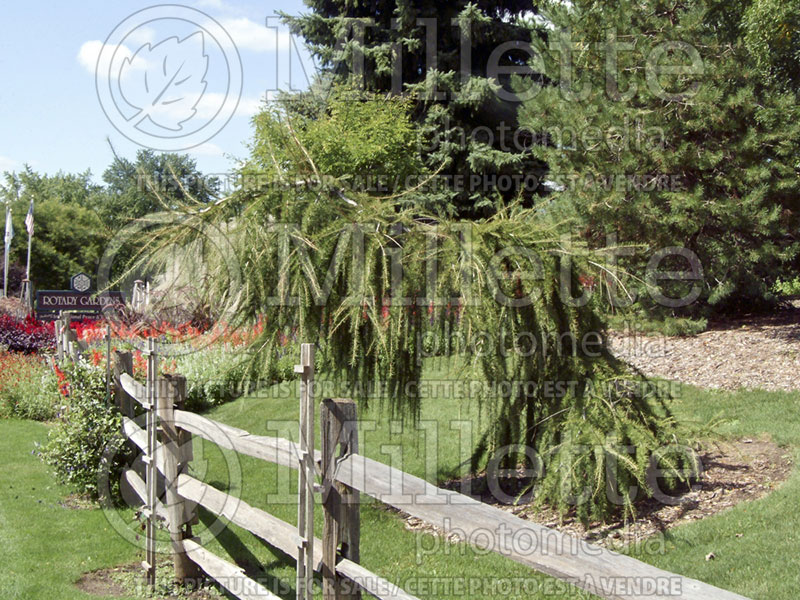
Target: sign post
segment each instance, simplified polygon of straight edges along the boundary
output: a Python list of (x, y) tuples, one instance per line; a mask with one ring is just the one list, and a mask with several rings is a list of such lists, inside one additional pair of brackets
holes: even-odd
[(31, 269), (31, 261), (32, 241), (34, 230), (34, 205), (33, 194), (31, 198), (29, 209), (25, 219), (25, 223), (28, 236), (28, 246), (26, 272), (26, 278), (23, 283), (22, 296), (22, 301), (30, 313), (32, 306)]

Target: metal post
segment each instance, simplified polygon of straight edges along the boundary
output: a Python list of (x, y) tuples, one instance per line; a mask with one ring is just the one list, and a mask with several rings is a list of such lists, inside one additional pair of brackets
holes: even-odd
[[(28, 251), (27, 256), (26, 277), (29, 282), (31, 279), (31, 256), (32, 240), (32, 236), (29, 232), (28, 239)], [(31, 207), (33, 207), (33, 202), (31, 202)], [(26, 222), (27, 225), (27, 219)]]

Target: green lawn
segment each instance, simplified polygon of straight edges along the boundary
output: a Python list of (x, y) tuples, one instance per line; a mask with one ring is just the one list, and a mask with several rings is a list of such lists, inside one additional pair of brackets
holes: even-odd
[[(0, 456), (3, 463), (0, 490), (0, 536), (6, 556), (0, 569), (0, 598), (85, 598), (72, 585), (81, 573), (106, 566), (131, 562), (142, 555), (114, 532), (100, 510), (66, 510), (58, 502), (68, 491), (53, 483), (45, 468), (31, 452), (34, 441), (46, 438), (46, 426), (22, 421), (0, 421)], [(796, 552), (800, 528), (800, 511), (795, 509), (800, 486), (800, 477), (796, 470), (788, 482), (769, 496), (696, 523), (675, 528), (665, 538), (666, 553), (638, 556), (644, 561), (758, 599), (793, 600), (800, 585), (800, 557)], [(544, 594), (535, 591), (546, 585), (547, 578), (497, 555), (487, 555), (460, 544), (446, 544), (428, 535), (407, 531), (400, 518), (372, 501), (362, 508), (362, 561), (365, 566), (423, 598), (576, 598), (576, 593)], [(361, 411), (361, 452), (429, 479), (457, 473), (470, 448), (451, 427), (451, 421), (478, 421), (477, 406), (463, 406), (453, 399), (439, 398), (425, 402), (422, 417), (425, 436), (410, 423), (389, 425), (390, 417), (377, 406)], [(722, 436), (739, 437), (769, 433), (775, 441), (792, 449), (800, 448), (800, 394), (757, 392), (721, 393), (686, 388), (672, 405), (682, 419), (703, 425), (722, 415), (727, 421), (717, 429)], [(296, 522), (297, 507), (290, 499), (270, 497), (279, 492), (279, 482), (288, 482), (295, 490), (297, 473), (254, 459), (220, 451), (214, 445), (197, 440), (194, 475), (290, 522)], [(291, 385), (215, 408), (207, 416), (255, 433), (295, 437), (296, 397)], [(210, 543), (210, 550), (233, 557), (253, 574), (271, 580), (282, 597), (294, 598), (294, 564), (251, 535), (233, 526)], [(473, 589), (456, 587), (468, 575)], [(201, 520), (206, 526), (215, 519), (201, 511)], [(704, 561), (708, 552), (715, 552), (716, 560)], [(321, 511), (317, 511), (318, 535), (321, 531)]]
[[(134, 548), (114, 533), (101, 510), (70, 510), (59, 505), (68, 490), (55, 483), (46, 466), (32, 453), (35, 441), (46, 441), (47, 427), (39, 423), (16, 420), (0, 420), (0, 538), (2, 557), (0, 563), (0, 598), (27, 600), (70, 600), (99, 597), (82, 594), (73, 584), (84, 572), (131, 562), (139, 556)], [(123, 516), (130, 518), (130, 511), (124, 511)]]
[[(758, 436), (766, 431), (775, 442), (794, 452), (795, 468), (789, 480), (770, 495), (760, 500), (741, 504), (722, 514), (671, 530), (667, 537), (668, 553), (653, 559), (640, 557), (660, 567), (725, 587), (754, 599), (795, 600), (800, 589), (800, 556), (795, 550), (800, 542), (800, 512), (797, 499), (800, 495), (800, 451), (800, 393), (786, 393), (758, 391), (733, 393), (702, 390), (687, 387), (684, 394), (673, 403), (677, 415), (687, 421), (692, 420), (701, 425), (721, 416), (727, 421), (716, 429), (722, 437), (737, 438)], [(703, 559), (711, 551), (717, 559), (710, 561)]]
[[(791, 501), (800, 487), (800, 475), (795, 471), (788, 483), (762, 501), (744, 504), (728, 512), (671, 531), (665, 538), (666, 553), (637, 556), (644, 561), (755, 598), (793, 600), (800, 585), (800, 557), (793, 551), (800, 528), (800, 511), (794, 510)], [(362, 511), (362, 563), (379, 574), (397, 583), (429, 578), (470, 576), (478, 579), (528, 578), (535, 587), (543, 580), (531, 571), (499, 556), (482, 556), (461, 545), (452, 546), (439, 543), (441, 551), (435, 554), (422, 553), (416, 565), (417, 549), (432, 547), (433, 539), (406, 531), (395, 517), (375, 504), (368, 504)], [(433, 445), (424, 443), (425, 436), (412, 425), (406, 422), (402, 433), (392, 435), (388, 417), (376, 406), (359, 414), (368, 431), (360, 431), (362, 453), (434, 481), (441, 474), (454, 474), (467, 456), (468, 445), (460, 446), (458, 432), (451, 429), (451, 421), (477, 420), (477, 406), (463, 407), (453, 400), (439, 399), (426, 402), (422, 415), (423, 422), (435, 423), (433, 429), (438, 431), (438, 461), (430, 461)], [(716, 429), (722, 437), (754, 436), (767, 431), (777, 443), (800, 449), (800, 394), (757, 392), (728, 393), (704, 391), (686, 387), (673, 405), (679, 417), (700, 427), (721, 417), (726, 421)], [(269, 421), (292, 421), (297, 415), (295, 395), (275, 387), (274, 394), (263, 394), (216, 408), (207, 416), (256, 433), (286, 436), (295, 435), (295, 424), (283, 429), (266, 426)], [(243, 485), (235, 492), (254, 505), (267, 507), (267, 494), (276, 493), (279, 476), (294, 483), (295, 473), (242, 457)], [(256, 542), (247, 546), (254, 556), (249, 560), (271, 563), (270, 573), (288, 583), (293, 579), (292, 565), (273, 561), (265, 547)], [(204, 452), (208, 462), (207, 480), (225, 481), (222, 457)], [(464, 593), (465, 598), (514, 598), (575, 597), (554, 595), (494, 593)], [(296, 505), (283, 506), (271, 504), (269, 510), (289, 522), (295, 521)], [(444, 591), (419, 596), (433, 598), (448, 597)], [(718, 557), (713, 562), (703, 559), (711, 551)]]

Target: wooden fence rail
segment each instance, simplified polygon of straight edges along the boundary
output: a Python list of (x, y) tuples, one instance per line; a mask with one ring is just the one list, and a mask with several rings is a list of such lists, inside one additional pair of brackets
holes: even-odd
[[(214, 421), (197, 414), (180, 410), (176, 410), (173, 417), (176, 425), (225, 449), (294, 469), (300, 469), (300, 449), (297, 444), (281, 438), (266, 436), (253, 435), (243, 430)], [(322, 455), (315, 452), (315, 459), (318, 463)]]
[[(748, 600), (740, 595), (653, 566), (515, 516), (453, 491), (440, 489), (422, 479), (358, 454), (358, 419), (354, 401), (324, 399), (320, 404), (321, 452), (314, 449), (313, 348), (304, 343), (297, 371), (302, 378), (299, 443), (276, 437), (255, 435), (182, 409), (186, 381), (182, 377), (156, 378), (157, 355), (154, 343), (148, 346), (149, 370), (146, 386), (131, 377), (129, 358), (119, 354), (115, 371), (116, 404), (124, 411), (123, 434), (143, 453), (148, 475), (145, 481), (132, 469), (124, 471), (124, 480), (145, 505), (148, 529), (147, 575), (153, 582), (155, 526), (162, 521), (168, 528), (177, 579), (188, 579), (197, 567), (241, 598), (277, 598), (274, 594), (246, 576), (240, 568), (208, 552), (191, 533), (196, 504), (248, 531), (297, 561), (297, 599), (308, 600), (311, 596), (314, 571), (321, 574), (324, 599), (347, 600), (359, 598), (362, 591), (383, 600), (416, 598), (359, 564), (359, 494), (362, 493), (472, 542), (481, 539), (481, 546), (546, 574), (610, 600), (668, 599), (699, 600)], [(187, 474), (193, 434), (220, 447), (299, 471), (298, 523), (297, 527)], [(322, 540), (313, 537), (314, 494), (321, 493), (324, 522)], [(145, 428), (133, 418), (132, 405), (145, 412)], [(60, 344), (65, 358), (77, 359), (71, 348)], [(161, 499), (154, 497), (160, 476), (165, 491)]]
[[(455, 492), (441, 489), (419, 478), (363, 456), (350, 454), (339, 462), (336, 472), (336, 480), (422, 520), (442, 528), (449, 533), (457, 532), (469, 539), (487, 540), (486, 533), (491, 531), (491, 550), (543, 573), (571, 583), (604, 598), (612, 599), (651, 598), (679, 598), (687, 600), (743, 600), (743, 596), (717, 588), (708, 584), (663, 570), (633, 558), (585, 542), (580, 539), (520, 518), (500, 509)], [(630, 581), (652, 582), (658, 591), (637, 593), (609, 591), (622, 587), (630, 588), (635, 586), (617, 584)]]

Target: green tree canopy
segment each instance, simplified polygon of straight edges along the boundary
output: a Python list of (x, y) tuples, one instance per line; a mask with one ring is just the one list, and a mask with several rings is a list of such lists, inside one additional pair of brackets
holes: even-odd
[(215, 196), (219, 182), (214, 178), (207, 178), (197, 169), (196, 162), (187, 155), (156, 153), (151, 150), (139, 150), (134, 161), (117, 155), (103, 174), (107, 194), (97, 209), (105, 222), (119, 225), (154, 212), (176, 209), (182, 204), (207, 203)]
[[(27, 238), (24, 221), (31, 198), (35, 201), (35, 228), (31, 256), (32, 281), (37, 289), (65, 289), (72, 275), (81, 271), (94, 275), (97, 271), (99, 261), (113, 236), (127, 223), (153, 212), (207, 204), (216, 192), (218, 181), (214, 178), (206, 178), (197, 168), (194, 160), (185, 155), (157, 154), (147, 150), (138, 151), (135, 162), (117, 156), (103, 175), (105, 185), (93, 183), (91, 173), (42, 175), (27, 167), (22, 172), (6, 174), (2, 198), (11, 200), (15, 233), (12, 244), (11, 261), (24, 266), (27, 255)], [(137, 252), (129, 243), (118, 250), (114, 270), (115, 276), (124, 270)]]
[[(550, 465), (539, 483), (539, 499), (567, 509), (576, 486), (591, 486), (592, 494), (577, 506), (582, 519), (614, 509), (605, 493), (609, 475), (604, 465), (627, 444), (636, 450), (621, 459), (615, 482), (647, 489), (644, 475), (652, 453), (676, 432), (659, 390), (645, 386), (611, 358), (603, 344), (603, 324), (582, 297), (579, 275), (592, 267), (584, 250), (563, 240), (531, 209), (514, 204), (485, 219), (467, 222), (426, 215), (418, 206), (404, 207), (402, 199), (377, 197), (349, 187), (347, 177), (326, 177), (320, 165), (337, 168), (337, 156), (314, 138), (307, 148), (294, 124), (267, 113), (259, 116), (256, 148), (266, 152), (246, 165), (249, 177), (262, 173), (265, 186), (249, 188), (205, 209), (182, 213), (179, 222), (147, 235), (152, 249), (197, 245), (196, 260), (204, 262), (211, 304), (235, 326), (252, 332), (256, 322), (260, 332), (248, 349), (257, 373), (271, 373), (287, 338), (318, 343), (319, 375), (350, 384), (347, 392), (363, 403), (374, 397), (402, 415), (416, 416), (424, 396), (421, 376), (430, 356), (445, 361), (446, 381), (463, 383), (461, 397), (481, 402), (490, 418), (476, 445), (472, 466), (478, 470), (500, 451), (501, 465), (515, 467), (517, 452), (508, 446), (523, 441)], [(372, 123), (362, 123), (363, 132), (341, 132), (375, 150), (368, 132)], [(224, 253), (204, 242), (222, 234), (227, 244)], [(314, 126), (336, 129), (336, 112)], [(368, 116), (382, 107), (368, 104), (358, 109)], [(683, 465), (685, 457), (671, 458), (665, 468)], [(625, 510), (632, 511), (631, 498), (625, 499)], [(399, 121), (397, 136), (406, 126)]]
[[(273, 180), (284, 177), (285, 163), (278, 159), (276, 146), (280, 146), (288, 124), (298, 143), (293, 150), (303, 155), (306, 151), (313, 157), (312, 172), (307, 173), (312, 180), (319, 180), (323, 173), (329, 180), (377, 196), (399, 195), (421, 185), (427, 174), (418, 152), (416, 131), (410, 115), (411, 103), (398, 97), (384, 97), (336, 84), (330, 91), (327, 102), (312, 109), (299, 109), (296, 96), (283, 96), (279, 102), (267, 107), (254, 118), (254, 134), (246, 173), (268, 174)], [(407, 205), (420, 203), (420, 194), (408, 194), (403, 196)], [(287, 151), (285, 144), (280, 151)]]
[[(549, 43), (538, 43), (547, 75), (553, 82), (525, 104), (520, 116), (524, 127), (548, 134), (534, 150), (548, 164), (556, 192), (547, 204), (550, 214), (579, 216), (585, 238), (604, 246), (608, 233), (646, 248), (626, 263), (642, 279), (648, 259), (660, 248), (684, 246), (698, 257), (704, 273), (701, 300), (720, 308), (737, 304), (752, 307), (752, 301), (768, 297), (771, 283), (798, 255), (798, 218), (800, 214), (800, 112), (795, 95), (765, 81), (762, 69), (753, 61), (740, 34), (742, 4), (706, 0), (672, 6), (656, 1), (622, 2), (611, 5), (579, 0), (569, 3), (545, 2), (540, 9), (553, 25)], [(684, 272), (691, 267), (685, 259), (675, 259), (671, 269)], [(703, 305), (696, 303), (674, 310), (693, 310)], [(686, 290), (673, 290), (673, 297), (682, 297)]]
[[(298, 17), (283, 15), (292, 30), (305, 38), (326, 71), (324, 80), (351, 81), (373, 93), (408, 94), (414, 104), (413, 118), (420, 126), (420, 142), (428, 170), (440, 173), (445, 184), (439, 192), (426, 194), (424, 207), (442, 214), (470, 217), (492, 214), (499, 199), (515, 199), (521, 186), (515, 185), (509, 190), (496, 183), (499, 175), (540, 175), (543, 166), (512, 138), (517, 124), (518, 98), (511, 85), (510, 68), (527, 68), (530, 33), (523, 21), (533, 11), (530, 3), (518, 0), (495, 2), (457, 0), (452, 2), (386, 0), (365, 4), (336, 0), (306, 0), (312, 12)], [(528, 198), (537, 186), (529, 185)]]
[(758, 67), (764, 70), (766, 76), (777, 84), (800, 93), (800, 2), (796, 0), (754, 0), (747, 9), (744, 19), (744, 37), (747, 48), (753, 56)]
[(67, 289), (71, 276), (79, 272), (94, 274), (101, 255), (111, 234), (99, 216), (91, 207), (97, 204), (104, 196), (104, 189), (91, 182), (89, 173), (74, 175), (58, 173), (52, 176), (38, 174), (28, 167), (18, 174), (7, 174), (3, 192), (4, 197), (11, 200), (15, 236), (12, 242), (11, 259), (22, 266), (26, 263), (28, 238), (24, 222), (32, 198), (35, 202), (34, 231), (31, 256), (31, 279), (37, 289)]

